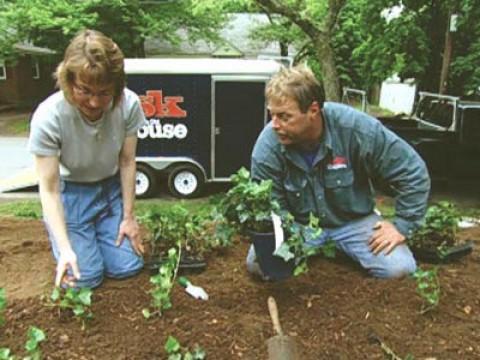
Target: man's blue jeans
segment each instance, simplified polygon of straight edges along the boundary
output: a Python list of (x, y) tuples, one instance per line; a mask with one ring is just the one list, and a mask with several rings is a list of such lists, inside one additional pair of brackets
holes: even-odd
[[(308, 241), (306, 246), (311, 246), (318, 247), (323, 245), (328, 239), (332, 239), (335, 243), (337, 249), (341, 250), (358, 263), (373, 276), (381, 278), (394, 278), (409, 274), (416, 270), (416, 263), (412, 253), (406, 244), (402, 244), (398, 246), (388, 255), (382, 253), (375, 255), (369, 249), (368, 243), (373, 234), (375, 222), (383, 220), (380, 216), (373, 214), (361, 219), (353, 221), (343, 226), (336, 228), (324, 228), (322, 233), (319, 238)], [(248, 271), (264, 277), (255, 259), (255, 253), (252, 245), (246, 259)]]
[[(76, 255), (81, 277), (80, 281), (76, 281), (76, 286), (94, 288), (101, 284), (104, 276), (115, 278), (124, 278), (138, 273), (143, 268), (143, 259), (134, 252), (129, 239), (125, 239), (119, 248), (115, 244), (118, 234), (119, 226), (123, 217), (123, 206), (119, 175), (94, 183), (75, 183), (62, 180), (60, 187), (66, 225), (71, 246)], [(59, 253), (54, 237), (47, 221), (45, 221), (55, 259), (58, 261)]]

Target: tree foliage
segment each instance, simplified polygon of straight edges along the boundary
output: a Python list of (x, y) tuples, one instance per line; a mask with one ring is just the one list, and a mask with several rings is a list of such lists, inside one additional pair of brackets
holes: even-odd
[(6, 56), (12, 53), (12, 44), (24, 41), (31, 41), (36, 45), (50, 48), (61, 54), (72, 37), (80, 30), (86, 28), (93, 28), (102, 32), (111, 37), (120, 45), (126, 56), (133, 57), (144, 57), (144, 41), (149, 36), (155, 36), (172, 43), (177, 43), (181, 40), (176, 30), (181, 29), (187, 31), (190, 40), (194, 41), (200, 38), (212, 41), (218, 40), (218, 30), (226, 18), (226, 14), (212, 11), (203, 11), (202, 7), (198, 5), (198, 0), (179, 0), (168, 2), (155, 1), (145, 2), (137, 0), (85, 0), (81, 1), (71, 0), (0, 0), (0, 33), (4, 34), (0, 39), (0, 55)]
[(451, 83), (454, 92), (458, 94), (464, 94), (468, 96), (473, 96), (476, 92), (478, 96), (480, 88), (480, 23), (478, 20), (480, 17), (480, 0), (463, 0), (458, 8), (459, 14), (458, 31), (454, 38), (454, 48), (453, 50), (455, 58), (452, 64)]
[[(95, 28), (112, 37), (129, 57), (144, 57), (144, 42), (147, 37), (158, 37), (173, 44), (180, 43), (179, 29), (186, 31), (191, 42), (197, 40), (218, 41), (219, 30), (232, 12), (264, 12), (271, 22), (254, 29), (250, 37), (267, 42), (278, 41), (284, 56), (290, 44), (297, 49), (296, 62), (307, 59), (322, 81), (327, 99), (339, 101), (341, 85), (367, 89), (395, 73), (403, 79), (414, 77), (421, 90), (437, 91), (444, 52), (446, 30), (450, 13), (458, 13), (458, 31), (452, 34), (453, 48), (447, 92), (456, 95), (474, 95), (480, 84), (480, 21), (480, 0), (448, 0), (442, 1), (420, 0), (179, 0), (171, 1), (109, 0), (0, 0), (0, 58), (12, 55), (13, 44), (24, 41), (56, 50), (59, 56), (75, 33), (84, 28)], [(383, 13), (395, 6), (403, 6), (400, 15), (387, 21)]]

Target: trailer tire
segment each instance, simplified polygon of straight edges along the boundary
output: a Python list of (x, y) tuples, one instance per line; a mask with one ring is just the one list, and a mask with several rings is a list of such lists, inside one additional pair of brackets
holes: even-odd
[(205, 183), (205, 179), (201, 170), (194, 166), (186, 164), (174, 168), (170, 173), (168, 177), (168, 188), (172, 195), (179, 198), (192, 198), (198, 195), (201, 191)]
[(156, 174), (154, 170), (148, 166), (143, 164), (136, 164), (136, 175), (135, 192), (137, 198), (149, 198), (155, 193), (157, 185), (157, 178)]

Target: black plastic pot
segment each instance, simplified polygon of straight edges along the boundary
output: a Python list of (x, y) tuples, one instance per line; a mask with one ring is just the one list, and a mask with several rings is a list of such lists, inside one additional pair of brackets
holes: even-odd
[(252, 241), (260, 268), (265, 276), (266, 276), (271, 280), (276, 281), (283, 280), (291, 276), (295, 267), (295, 264), (293, 259), (286, 262), (283, 258), (273, 255), (275, 248), (275, 237), (273, 232), (267, 233), (261, 233), (250, 231), (247, 233)]
[[(204, 271), (206, 267), (206, 261), (202, 257), (182, 256), (179, 265), (179, 273), (198, 273)], [(161, 265), (165, 262), (166, 259), (162, 257), (156, 257), (145, 261), (145, 268), (149, 269), (152, 274), (156, 274)]]
[(449, 248), (444, 252), (440, 252), (436, 249), (428, 249), (418, 248), (412, 247), (412, 251), (416, 259), (424, 262), (438, 264), (450, 263), (456, 261), (465, 256), (471, 253), (473, 249), (473, 241), (468, 241), (463, 244), (455, 246)]

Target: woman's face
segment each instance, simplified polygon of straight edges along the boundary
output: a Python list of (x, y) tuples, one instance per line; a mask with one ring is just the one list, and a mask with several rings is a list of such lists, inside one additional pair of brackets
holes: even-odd
[(108, 109), (113, 98), (114, 88), (112, 84), (104, 85), (94, 85), (83, 82), (77, 78), (72, 86), (72, 99), (75, 105), (86, 118), (91, 121), (95, 121), (101, 118), (104, 112)]

